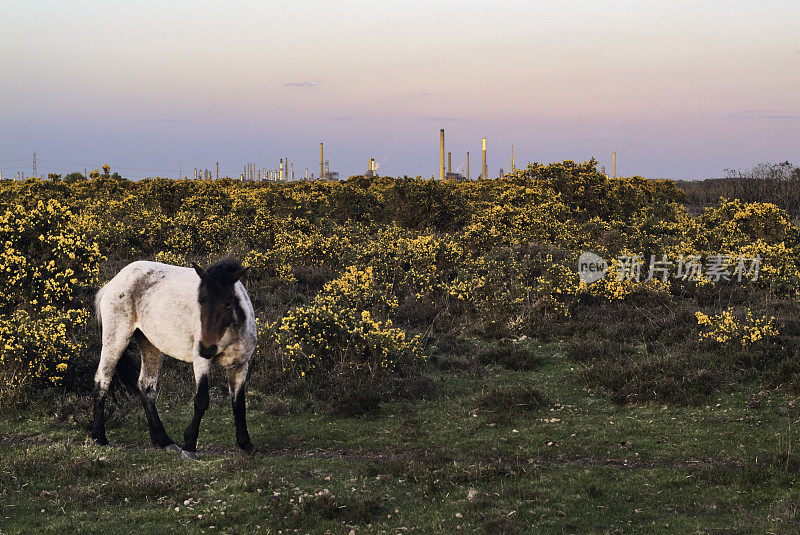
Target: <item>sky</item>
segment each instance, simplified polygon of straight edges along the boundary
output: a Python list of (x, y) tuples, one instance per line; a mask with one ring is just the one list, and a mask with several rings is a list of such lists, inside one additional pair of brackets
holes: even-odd
[(508, 168), (513, 144), (516, 164), (596, 158), (610, 170), (612, 149), (617, 153), (617, 175), (662, 178), (702, 178), (723, 176), (726, 169), (747, 169), (761, 162), (800, 161), (800, 1), (489, 1), (337, 1), (297, 0), (281, 2), (129, 1), (69, 1), (3, 0), (0, 21), (0, 171), (4, 178), (32, 172), (32, 153), (37, 152), (39, 174), (97, 168), (105, 162), (129, 179), (150, 176), (177, 177), (179, 165), (190, 178), (194, 168), (220, 169), (220, 173), (238, 177), (246, 161), (272, 170), (284, 156), (294, 163), (296, 178), (318, 172), (320, 141), (332, 169), (344, 177), (365, 172), (373, 156), (382, 175), (438, 176), (440, 127), (446, 129), (446, 148), (453, 153), (453, 167), (463, 169), (466, 151), (470, 150), (472, 177), (479, 173), (481, 139), (486, 136), (489, 176)]

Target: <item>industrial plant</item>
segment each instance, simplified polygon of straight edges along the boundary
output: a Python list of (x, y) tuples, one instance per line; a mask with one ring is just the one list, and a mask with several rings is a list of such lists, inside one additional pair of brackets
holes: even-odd
[[(320, 142), (319, 151), (319, 170), (317, 174), (308, 172), (310, 168), (306, 167), (301, 177), (295, 177), (295, 162), (290, 161), (288, 156), (279, 159), (276, 166), (271, 168), (258, 166), (255, 162), (244, 163), (238, 178), (243, 181), (259, 181), (290, 182), (298, 180), (326, 180), (333, 181), (340, 180), (340, 172), (331, 170), (330, 161), (325, 158), (324, 143)], [(444, 129), (439, 130), (439, 161), (438, 180), (471, 180), (470, 163), (470, 150), (465, 151), (465, 165), (453, 169), (453, 150), (446, 150)], [(215, 170), (204, 168), (193, 168), (193, 179), (211, 180), (220, 178), (220, 165), (217, 161)], [(483, 137), (481, 143), (481, 158), (479, 179), (489, 179), (487, 160), (487, 138)], [(517, 170), (514, 145), (511, 145), (510, 160), (507, 170), (501, 167), (496, 176), (501, 178), (508, 175), (513, 175)], [(373, 157), (369, 157), (367, 170), (362, 175), (371, 178), (378, 176), (378, 165)], [(609, 178), (617, 178), (616, 159), (616, 151), (611, 152), (611, 173), (607, 173), (604, 165), (600, 171)], [(34, 151), (33, 156), (32, 176), (37, 177), (37, 155)], [(182, 162), (179, 162), (178, 176), (181, 180), (191, 178), (183, 173)], [(19, 171), (16, 178), (24, 180), (25, 174)], [(84, 176), (89, 177), (88, 169), (84, 169)], [(437, 177), (434, 171), (432, 179)], [(231, 178), (228, 174), (222, 178)]]

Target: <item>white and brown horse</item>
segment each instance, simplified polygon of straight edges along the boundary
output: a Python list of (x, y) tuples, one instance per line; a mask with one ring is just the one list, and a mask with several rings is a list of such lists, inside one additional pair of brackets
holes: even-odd
[(98, 291), (95, 302), (99, 322), (102, 328), (102, 349), (100, 361), (95, 377), (93, 438), (100, 444), (107, 444), (104, 409), (105, 401), (114, 372), (129, 343), (134, 340), (141, 351), (141, 367), (136, 385), (146, 414), (152, 443), (157, 447), (181, 450), (166, 432), (155, 407), (158, 377), (164, 354), (192, 364), (196, 383), (193, 419), (184, 432), (183, 457), (195, 459), (200, 420), (209, 406), (209, 373), (212, 362), (227, 369), (238, 446), (249, 453), (254, 450), (246, 425), (245, 412), (245, 384), (250, 358), (256, 345), (257, 333), (253, 307), (246, 291), (240, 280), (248, 271), (237, 262), (224, 259), (205, 270), (193, 264), (193, 269), (146, 261), (133, 262), (124, 268), (110, 281)]

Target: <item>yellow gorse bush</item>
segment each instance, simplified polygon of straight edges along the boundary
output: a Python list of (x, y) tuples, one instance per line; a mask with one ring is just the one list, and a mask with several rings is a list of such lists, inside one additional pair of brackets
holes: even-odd
[(0, 257), (0, 359), (0, 399), (22, 385), (34, 383), (59, 384), (70, 359), (80, 354), (85, 341), (74, 336), (75, 329), (85, 323), (90, 314), (77, 298), (80, 288), (97, 284), (98, 266), (102, 257), (97, 244), (89, 239), (75, 225), (76, 219), (70, 209), (54, 199), (44, 201), (40, 200), (28, 206), (21, 204), (7, 205), (0, 215), (0, 240), (5, 245)]
[(700, 341), (722, 346), (734, 346), (744, 348), (755, 344), (767, 342), (770, 338), (778, 335), (778, 331), (774, 324), (776, 318), (764, 315), (755, 317), (749, 308), (744, 318), (737, 318), (731, 309), (727, 309), (716, 315), (710, 316), (698, 311), (694, 314), (701, 329), (699, 336)]
[[(418, 178), (356, 177), (340, 182), (323, 181), (286, 183), (154, 179), (135, 182), (114, 178), (106, 168), (90, 180), (2, 182), (0, 189), (0, 238), (4, 245), (0, 263), (0, 339), (4, 389), (35, 382), (58, 383), (67, 363), (82, 352), (87, 336), (83, 331), (103, 254), (111, 260), (104, 279), (129, 260), (152, 259), (178, 265), (207, 262), (227, 254), (236, 254), (252, 269), (249, 278), (260, 300), (276, 291), (294, 295), (290, 305), (258, 311), (270, 321), (261, 334), (288, 370), (310, 371), (312, 362), (353, 361), (354, 365), (390, 369), (419, 360), (422, 343), (397, 325), (422, 332), (437, 318), (448, 318), (466, 335), (520, 336), (548, 314), (560, 320), (570, 317), (577, 306), (624, 302), (644, 293), (669, 299), (695, 296), (715, 284), (707, 280), (647, 280), (646, 266), (639, 281), (614, 278), (620, 254), (663, 257), (674, 263), (691, 256), (705, 260), (715, 254), (761, 258), (759, 279), (730, 282), (785, 298), (797, 298), (800, 287), (800, 236), (784, 212), (773, 205), (726, 200), (695, 217), (687, 213), (675, 183), (634, 177), (609, 179), (597, 171), (595, 162), (534, 164), (498, 180), (436, 182)], [(592, 251), (609, 261), (610, 274), (589, 286), (578, 279), (577, 260), (582, 251)], [(769, 338), (773, 324), (743, 323), (759, 330), (726, 335), (736, 344)], [(426, 307), (425, 325), (414, 324), (414, 314)]]

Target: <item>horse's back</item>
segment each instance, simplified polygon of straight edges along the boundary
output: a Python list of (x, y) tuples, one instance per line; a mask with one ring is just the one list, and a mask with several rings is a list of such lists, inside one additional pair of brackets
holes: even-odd
[(135, 306), (147, 292), (158, 285), (171, 286), (192, 284), (196, 285), (200, 280), (192, 269), (150, 261), (136, 261), (127, 265), (121, 270), (105, 285), (98, 291), (96, 303), (99, 309), (111, 304), (119, 307), (127, 304)]
[(103, 324), (112, 322), (128, 331), (140, 330), (150, 341), (163, 352), (178, 359), (191, 361), (195, 332), (200, 318), (196, 304), (199, 278), (193, 269), (175, 266), (149, 261), (136, 261), (126, 266), (97, 293), (97, 310)]

